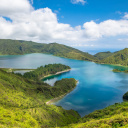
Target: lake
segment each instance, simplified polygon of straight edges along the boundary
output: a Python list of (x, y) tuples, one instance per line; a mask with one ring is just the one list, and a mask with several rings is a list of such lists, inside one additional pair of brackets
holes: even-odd
[(128, 74), (122, 73), (115, 73), (111, 71), (114, 68), (124, 68), (126, 67), (121, 67), (109, 65), (105, 65), (97, 64), (92, 62), (76, 60), (63, 58), (50, 55), (46, 54), (36, 53), (32, 54), (18, 55), (14, 55), (0, 56), (0, 67), (5, 68), (13, 68), (34, 69), (42, 65), (57, 63), (61, 63), (67, 65), (69, 65), (72, 69), (71, 71), (63, 74), (51, 77), (45, 80), (45, 82), (49, 83), (52, 87), (53, 86), (55, 81), (64, 78), (74, 78), (79, 81), (79, 82), (76, 88), (62, 99), (55, 103), (54, 104), (58, 106), (62, 106), (63, 108), (68, 110), (71, 109), (76, 110), (83, 118), (83, 116), (92, 112), (95, 110), (101, 109), (118, 102), (122, 102), (123, 101), (122, 97), (125, 92), (128, 91)]

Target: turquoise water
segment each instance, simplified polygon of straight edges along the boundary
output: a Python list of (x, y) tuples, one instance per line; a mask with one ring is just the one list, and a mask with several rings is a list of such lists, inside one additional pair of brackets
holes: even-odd
[(110, 65), (102, 65), (91, 62), (85, 61), (75, 60), (62, 58), (60, 57), (56, 57), (51, 55), (35, 53), (35, 54), (18, 55), (4, 56), (0, 56), (0, 67), (9, 68), (23, 68), (34, 69), (42, 65), (48, 64), (51, 63), (60, 63), (68, 65), (73, 69), (71, 71), (63, 74), (51, 77), (50, 78), (45, 80), (45, 82), (47, 82), (53, 86), (55, 81), (64, 78), (73, 78), (78, 79), (79, 83), (75, 89), (70, 93), (68, 94), (62, 99), (55, 103), (55, 105), (60, 106), (61, 106), (65, 109), (69, 110), (70, 109), (76, 110), (82, 116), (94, 111), (95, 110), (101, 109), (106, 107), (117, 102), (123, 102), (122, 97), (125, 92), (128, 91), (128, 74), (122, 73), (115, 73), (111, 71), (114, 68), (122, 68), (123, 70), (123, 67), (114, 66)]

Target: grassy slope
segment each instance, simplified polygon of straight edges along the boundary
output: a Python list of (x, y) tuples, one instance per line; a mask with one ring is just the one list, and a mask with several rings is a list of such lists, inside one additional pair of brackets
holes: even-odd
[(112, 53), (108, 51), (109, 52), (100, 52), (94, 55), (94, 57), (99, 58), (97, 59), (102, 60), (108, 57), (113, 55), (113, 53)]
[[(44, 103), (48, 100), (61, 94), (65, 93), (65, 91), (63, 92), (59, 89), (63, 89), (58, 84), (53, 88), (46, 84), (38, 82), (31, 81), (23, 78), (14, 74), (3, 72), (5, 71), (0, 70), (0, 127), (9, 128), (7, 127), (13, 128), (11, 127), (26, 128), (32, 127), (36, 128), (43, 127), (64, 126), (71, 123), (77, 122), (80, 117), (79, 116), (76, 111), (70, 110), (65, 110), (60, 107), (57, 107), (53, 105), (49, 106)], [(72, 83), (71, 88), (75, 86), (74, 79), (70, 80), (71, 79), (64, 80), (64, 81), (69, 84), (72, 80)], [(54, 92), (59, 92), (59, 94)], [(62, 81), (61, 85), (64, 82)]]
[(71, 124), (71, 125), (64, 127), (67, 128), (119, 128), (117, 127), (127, 128), (128, 126), (128, 102), (123, 102), (123, 103), (112, 105), (104, 109), (95, 111), (92, 113), (82, 118), (79, 122), (80, 123), (75, 124)]
[[(11, 127), (9, 128), (16, 127), (22, 128), (22, 127), (26, 128), (31, 127), (37, 128), (42, 127), (53, 127), (58, 126), (56, 127), (81, 128), (85, 128), (83, 127), (90, 128), (104, 128), (111, 127), (115, 128), (120, 127), (128, 127), (128, 102), (126, 102), (119, 104), (112, 105), (104, 109), (96, 111), (80, 119), (78, 114), (75, 111), (71, 110), (68, 111), (61, 108), (62, 107), (57, 107), (53, 105), (47, 106), (45, 103), (47, 100), (59, 95), (61, 94), (55, 95), (53, 95), (55, 91), (53, 88), (54, 91), (48, 90), (52, 88), (46, 84), (41, 84), (40, 82), (36, 82), (25, 79), (14, 74), (8, 73), (5, 72), (0, 70), (0, 127)], [(60, 88), (63, 90), (66, 88), (62, 89), (62, 84), (65, 79), (63, 79), (62, 83), (60, 83), (61, 81), (56, 82), (56, 83), (55, 87)], [(68, 86), (71, 81), (68, 81), (67, 84)], [(59, 90), (56, 91), (59, 92)]]
[(10, 40), (4, 39), (0, 39), (0, 54), (3, 55), (16, 55), (30, 53), (45, 53), (54, 54), (52, 55), (68, 58), (82, 60), (86, 60), (93, 61), (98, 59), (93, 56), (89, 54), (76, 49), (71, 47), (60, 44), (55, 43), (47, 44), (36, 43), (27, 41)]
[(104, 59), (100, 61), (101, 63), (110, 64), (119, 64), (124, 66), (128, 66), (128, 48), (126, 48), (124, 49), (119, 51), (115, 53), (111, 56)]

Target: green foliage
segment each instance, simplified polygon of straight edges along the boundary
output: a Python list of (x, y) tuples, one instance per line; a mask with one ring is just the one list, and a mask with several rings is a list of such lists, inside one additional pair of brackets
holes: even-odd
[(52, 55), (68, 58), (82, 60), (87, 60), (91, 61), (96, 60), (98, 59), (93, 56), (89, 54), (76, 49), (71, 47), (60, 44), (55, 43), (47, 44), (36, 43), (29, 41), (10, 40), (4, 39), (0, 39), (0, 54), (3, 55), (18, 55), (30, 53), (43, 53), (54, 54)]
[[(57, 96), (59, 96), (66, 93), (68, 89), (71, 89), (76, 86), (76, 81), (73, 79), (64, 79), (61, 81), (56, 82), (55, 87), (51, 87), (51, 86), (45, 83), (37, 81), (32, 81), (24, 78), (15, 74), (5, 72), (5, 71), (0, 70), (0, 127), (8, 127), (12, 128), (13, 127), (24, 128), (28, 128), (32, 127), (36, 128), (45, 127), (54, 127), (58, 126), (60, 127), (73, 123), (77, 122), (80, 117), (78, 113), (72, 110), (65, 110), (61, 107), (57, 107), (53, 105), (46, 105), (46, 101)], [(64, 86), (66, 87), (62, 87), (62, 85)]]
[(126, 92), (123, 96), (124, 101), (125, 100), (128, 100), (128, 92)]
[(60, 72), (65, 70), (72, 69), (70, 67), (65, 65), (59, 64), (49, 64), (47, 65), (43, 66), (45, 67), (41, 66), (35, 70), (34, 71), (26, 72), (23, 76), (23, 77), (35, 80), (39, 80), (44, 77), (48, 75), (57, 74), (55, 73)]
[(108, 57), (113, 55), (113, 52), (112, 54), (109, 50), (108, 52), (100, 52), (94, 55), (94, 57), (99, 58), (97, 59), (102, 60)]
[(128, 66), (128, 48), (126, 48), (124, 49), (113, 54), (113, 55), (106, 58), (100, 61), (100, 63), (111, 64), (118, 64), (124, 66)]
[(115, 69), (111, 70), (114, 72), (121, 72), (128, 73), (128, 70)]
[(64, 127), (67, 128), (116, 128), (120, 127), (124, 128), (128, 127), (128, 102), (125, 102), (121, 103), (115, 103), (115, 105), (112, 105), (104, 109), (95, 111), (94, 112), (89, 114), (82, 118), (80, 120), (77, 124), (72, 124), (68, 126)]
[[(45, 90), (44, 94), (46, 95), (44, 96), (48, 96), (45, 98), (52, 98), (50, 96), (54, 97), (58, 97), (68, 93), (69, 91), (73, 90), (76, 86), (76, 80), (73, 78), (67, 79), (69, 78), (66, 78), (55, 82), (54, 86), (52, 87), (50, 87), (46, 89), (47, 88), (41, 88), (43, 87), (38, 88), (38, 91), (44, 91)], [(49, 93), (49, 97), (48, 95)]]

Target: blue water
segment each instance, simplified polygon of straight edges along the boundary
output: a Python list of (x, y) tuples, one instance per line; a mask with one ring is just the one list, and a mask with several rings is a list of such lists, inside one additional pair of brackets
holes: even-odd
[(45, 82), (47, 82), (53, 86), (55, 81), (64, 78), (73, 78), (78, 79), (79, 83), (75, 89), (70, 93), (68, 94), (62, 99), (55, 103), (55, 105), (60, 106), (61, 106), (65, 109), (69, 110), (70, 109), (76, 110), (81, 116), (83, 116), (92, 112), (95, 110), (101, 109), (106, 107), (117, 102), (121, 102), (123, 101), (122, 97), (125, 92), (128, 91), (128, 74), (122, 73), (115, 73), (111, 71), (114, 68), (122, 68), (123, 70), (123, 67), (114, 66), (110, 65), (105, 65), (97, 64), (92, 62), (76, 60), (62, 58), (60, 57), (56, 57), (51, 55), (35, 53), (36, 54), (16, 55), (4, 56), (0, 56), (0, 67), (9, 68), (23, 68), (34, 69), (42, 65), (48, 64), (51, 63), (60, 63), (68, 65), (73, 69), (71, 71), (51, 78), (46, 80)]

